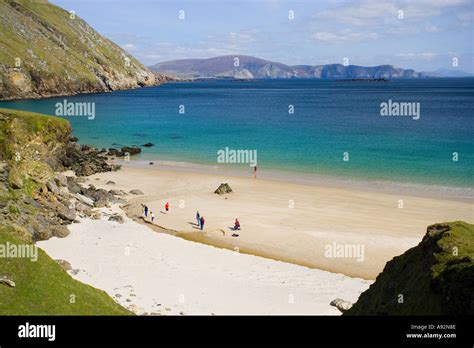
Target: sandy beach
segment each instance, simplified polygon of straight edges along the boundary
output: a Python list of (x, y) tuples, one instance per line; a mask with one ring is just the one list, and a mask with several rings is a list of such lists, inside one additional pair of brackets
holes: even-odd
[[(98, 188), (121, 190), (128, 192), (133, 189), (140, 189), (144, 194), (122, 196), (130, 203), (124, 208), (130, 218), (143, 224), (141, 204), (146, 204), (156, 216), (155, 224), (145, 224), (161, 233), (164, 227), (168, 232), (189, 240), (305, 266), (365, 279), (374, 279), (382, 270), (386, 262), (419, 243), (428, 225), (438, 222), (460, 220), (473, 222), (473, 202), (460, 201), (354, 188), (317, 185), (306, 185), (267, 179), (254, 179), (250, 174), (246, 177), (222, 173), (207, 173), (176, 169), (164, 169), (157, 166), (140, 167), (125, 163), (124, 167), (116, 172), (97, 174), (88, 178), (87, 184), (92, 184)], [(356, 254), (327, 254), (342, 246), (348, 246), (363, 252)], [(222, 196), (212, 193), (222, 183), (228, 183), (234, 192)], [(204, 231), (200, 231), (196, 223), (195, 216), (197, 209), (206, 219)], [(232, 224), (237, 217), (242, 225), (237, 237), (233, 237)], [(164, 205), (168, 201), (170, 205), (170, 212), (165, 212)], [(403, 200), (403, 207), (399, 207), (399, 200)]]
[(123, 224), (107, 221), (107, 215), (114, 213), (125, 215), (117, 206), (101, 209), (103, 217), (99, 220), (83, 219), (78, 223), (69, 226), (71, 233), (67, 238), (54, 238), (36, 243), (53, 258), (67, 260), (72, 265), (71, 276), (83, 282), (104, 290), (120, 304), (137, 314), (160, 315), (187, 315), (261, 314), (340, 315), (339, 311), (329, 303), (337, 297), (354, 303), (362, 292), (367, 289), (371, 282), (346, 276), (240, 253), (192, 242), (163, 233), (156, 233), (126, 217)]

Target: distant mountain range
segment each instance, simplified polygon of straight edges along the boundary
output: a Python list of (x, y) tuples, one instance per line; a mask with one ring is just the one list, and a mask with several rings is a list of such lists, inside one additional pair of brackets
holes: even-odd
[[(187, 59), (170, 61), (159, 63), (149, 67), (153, 71), (160, 73), (169, 74), (182, 78), (234, 78), (238, 79), (291, 78), (340, 78), (344, 79), (383, 78), (410, 78), (433, 77), (440, 76), (447, 77), (446, 72), (442, 73), (417, 72), (411, 69), (407, 69), (397, 68), (391, 65), (383, 65), (371, 67), (367, 67), (352, 65), (347, 66), (340, 64), (314, 65), (299, 65), (291, 66), (250, 56), (239, 55), (231, 56), (230, 55), (204, 59)], [(469, 76), (469, 74), (457, 71), (458, 73), (452, 76)]]
[(424, 76), (435, 77), (473, 77), (474, 75), (458, 69), (451, 69), (441, 68), (431, 72), (423, 72)]

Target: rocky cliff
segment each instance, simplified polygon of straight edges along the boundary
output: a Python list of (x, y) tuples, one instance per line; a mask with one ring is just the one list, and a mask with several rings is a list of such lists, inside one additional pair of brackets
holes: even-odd
[(100, 92), (154, 85), (166, 80), (166, 77), (154, 74), (121, 48), (98, 33), (76, 14), (68, 12), (44, 0), (1, 0), (0, 5), (0, 99), (35, 98), (93, 92)]
[(396, 257), (387, 263), (383, 271), (369, 289), (363, 293), (355, 304), (344, 315), (474, 315), (474, 225), (463, 222), (451, 222), (429, 226), (426, 234), (419, 245)]
[[(114, 202), (120, 202), (119, 198), (104, 190), (97, 190), (92, 187), (85, 188), (80, 185), (82, 175), (89, 175), (99, 172), (116, 170), (120, 167), (108, 163), (104, 153), (87, 146), (80, 146), (70, 134), (71, 128), (68, 122), (59, 118), (16, 110), (0, 109), (0, 226), (7, 226), (18, 234), (20, 238), (31, 242), (48, 239), (52, 236), (65, 237), (68, 233), (67, 225), (75, 221), (77, 216), (91, 216), (93, 207), (101, 207)], [(72, 175), (67, 177), (61, 174), (64, 170), (70, 170), (79, 177)]]
[[(41, 250), (37, 250), (37, 257), (31, 259), (27, 257), (9, 256), (10, 250), (32, 250), (36, 241), (57, 237), (61, 238), (70, 234), (67, 226), (83, 216), (98, 217), (92, 209), (114, 203), (120, 203), (120, 199), (108, 191), (82, 186), (80, 175), (118, 169), (107, 163), (106, 159), (98, 150), (77, 144), (76, 139), (70, 136), (71, 128), (68, 122), (63, 119), (32, 113), (14, 110), (0, 109), (0, 315), (128, 315), (133, 314), (118, 304), (104, 292), (75, 280), (64, 271), (71, 270), (71, 265), (63, 260), (53, 260)], [(61, 174), (62, 170), (69, 170), (69, 176)], [(71, 302), (71, 294), (74, 294), (74, 302)]]

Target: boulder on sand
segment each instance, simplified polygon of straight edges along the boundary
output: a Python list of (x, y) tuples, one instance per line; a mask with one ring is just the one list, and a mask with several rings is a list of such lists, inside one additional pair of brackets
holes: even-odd
[(90, 198), (78, 193), (77, 192), (74, 196), (76, 199), (85, 204), (92, 207), (94, 206), (94, 200), (93, 200)]
[(135, 189), (131, 190), (130, 189), (129, 193), (135, 195), (142, 195), (144, 194), (141, 190)]
[(115, 215), (110, 216), (108, 220), (109, 221), (114, 221), (119, 223), (122, 224), (124, 223), (124, 219), (123, 216), (122, 216), (118, 214), (113, 214)]
[(352, 303), (341, 299), (339, 298), (337, 298), (330, 302), (330, 305), (336, 307), (341, 313), (345, 313), (347, 311), (352, 307)]
[(73, 209), (71, 209), (63, 205), (58, 205), (57, 210), (58, 216), (62, 219), (68, 221), (74, 221), (76, 218), (76, 211)]
[(232, 190), (228, 184), (229, 183), (221, 183), (219, 187), (213, 192), (216, 194), (221, 195), (225, 194), (233, 192), (232, 191)]

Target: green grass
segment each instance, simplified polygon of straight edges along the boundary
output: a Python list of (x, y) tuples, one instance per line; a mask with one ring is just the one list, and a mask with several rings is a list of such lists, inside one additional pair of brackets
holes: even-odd
[(46, 143), (52, 141), (64, 140), (71, 132), (71, 128), (70, 123), (66, 120), (58, 117), (25, 111), (0, 108), (0, 150), (5, 160), (12, 160), (14, 155), (11, 145), (21, 146), (21, 144), (26, 144), (29, 139), (34, 136), (38, 136)]
[[(53, 86), (68, 84), (72, 89), (83, 90), (93, 86), (97, 87), (101, 85), (96, 76), (96, 71), (101, 71), (105, 68), (109, 72), (118, 72), (123, 75), (133, 77), (137, 72), (146, 69), (143, 65), (111, 41), (101, 36), (89, 26), (78, 16), (71, 20), (69, 12), (51, 3), (43, 3), (39, 1), (25, 0), (1, 0), (0, 5), (0, 11), (4, 18), (0, 23), (0, 64), (8, 68), (27, 73), (33, 80), (54, 81)], [(8, 78), (3, 78), (4, 82), (10, 91), (16, 89)], [(18, 57), (21, 61), (21, 67), (16, 67), (15, 62)], [(126, 67), (125, 60), (125, 54), (130, 60), (130, 65)]]
[[(75, 280), (71, 277), (53, 260), (38, 247), (38, 260), (34, 262), (24, 258), (0, 258), (0, 276), (6, 276), (17, 284), (15, 288), (0, 284), (0, 315), (133, 315), (129, 311), (117, 304), (104, 292)], [(0, 244), (4, 245), (8, 242), (12, 244), (26, 244), (7, 227), (0, 227)], [(73, 296), (76, 303), (70, 303)]]
[[(0, 109), (0, 153), (10, 166), (9, 181), (13, 177), (23, 183), (23, 189), (12, 189), (6, 182), (0, 181), (0, 202), (6, 207), (10, 220), (6, 219), (8, 225), (0, 225), (0, 245), (13, 244), (31, 245), (31, 235), (23, 226), (14, 226), (15, 222), (21, 220), (21, 213), (28, 210), (33, 217), (35, 208), (24, 203), (22, 196), (30, 195), (41, 186), (41, 181), (52, 174), (52, 168), (44, 162), (45, 156), (51, 155), (52, 149), (64, 144), (70, 133), (70, 123), (61, 118), (17, 110)], [(75, 280), (44, 252), (38, 248), (38, 260), (33, 263), (30, 259), (0, 257), (0, 276), (6, 276), (17, 284), (15, 289), (0, 283), (0, 315), (133, 315), (129, 311), (119, 305), (104, 292)], [(14, 156), (17, 151), (21, 154), (21, 160), (17, 161)]]
[[(419, 245), (396, 257), (387, 263), (383, 271), (367, 291), (362, 294), (357, 302), (346, 314), (351, 315), (378, 315), (382, 314), (395, 315), (459, 315), (474, 314), (474, 225), (460, 221), (431, 225), (430, 231)], [(404, 297), (400, 303), (400, 295)]]
[(440, 277), (449, 265), (457, 263), (466, 257), (474, 258), (474, 225), (458, 221), (450, 223), (450, 229), (437, 243), (441, 250), (433, 255), (435, 256), (436, 263), (432, 268), (432, 273), (434, 278)]
[(8, 176), (10, 183), (15, 183), (16, 186), (22, 187), (24, 192), (31, 196), (36, 191), (48, 180), (52, 177), (53, 173), (52, 168), (41, 158), (45, 158), (61, 147), (63, 147), (71, 133), (71, 127), (68, 121), (58, 117), (17, 110), (4, 109), (0, 109), (0, 154), (3, 160), (7, 161), (11, 167)]

